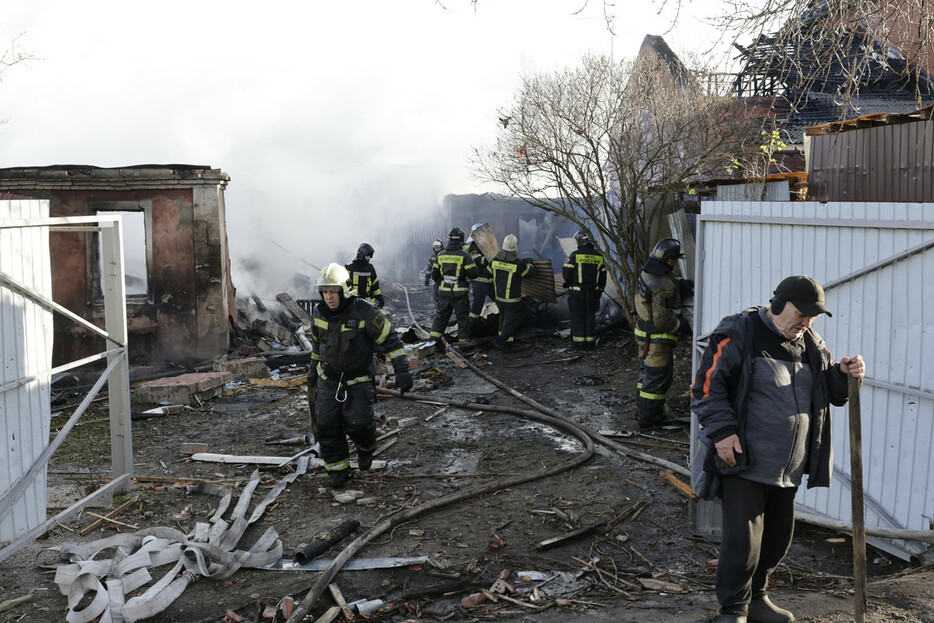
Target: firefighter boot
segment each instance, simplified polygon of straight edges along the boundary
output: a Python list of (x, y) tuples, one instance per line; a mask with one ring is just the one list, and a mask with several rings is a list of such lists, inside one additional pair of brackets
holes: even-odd
[(342, 489), (346, 487), (350, 472), (349, 468), (331, 471), (328, 472), (329, 484), (332, 489)]
[(795, 620), (793, 614), (789, 611), (778, 607), (773, 604), (767, 596), (763, 596), (752, 600), (749, 606), (747, 618), (750, 623), (754, 622), (759, 623), (793, 623)]

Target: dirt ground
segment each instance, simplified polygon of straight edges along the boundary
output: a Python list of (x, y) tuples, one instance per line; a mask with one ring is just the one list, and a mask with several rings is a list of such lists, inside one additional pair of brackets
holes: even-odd
[[(508, 621), (525, 622), (629, 621), (702, 622), (715, 618), (714, 580), (717, 540), (694, 534), (694, 504), (653, 465), (597, 444), (592, 457), (577, 467), (546, 478), (502, 488), (442, 507), (396, 526), (364, 546), (355, 559), (427, 556), (425, 564), (401, 568), (339, 572), (334, 580), (347, 600), (382, 599), (386, 605), (371, 618), (386, 621)], [(491, 405), (486, 411), (388, 397), (376, 405), (384, 437), (378, 457), (387, 465), (369, 472), (357, 472), (349, 488), (360, 491), (368, 503), (336, 503), (322, 470), (313, 470), (291, 482), (241, 540), (247, 548), (269, 527), (277, 529), (288, 560), (299, 546), (350, 518), (361, 522), (358, 531), (322, 556), (331, 559), (355, 537), (386, 519), (464, 489), (554, 467), (581, 455), (586, 445), (560, 429), (492, 408), (499, 406), (530, 410), (526, 403), (445, 357), (436, 357), (420, 368), (415, 399), (445, 399)], [(235, 387), (198, 409), (132, 422), (136, 482), (132, 493), (114, 498), (110, 509), (135, 496), (140, 499), (119, 515), (119, 522), (78, 534), (108, 508), (91, 508), (0, 564), (0, 602), (30, 594), (32, 599), (0, 613), (1, 621), (63, 621), (67, 604), (48, 571), (36, 565), (44, 549), (67, 541), (82, 542), (143, 528), (166, 526), (189, 532), (212, 516), (220, 498), (212, 494), (186, 494), (174, 479), (204, 479), (241, 489), (256, 466), (192, 461), (183, 451), (183, 442), (200, 442), (215, 454), (290, 456), (304, 447), (266, 444), (267, 439), (297, 437), (310, 431), (304, 386), (274, 387), (247, 384)], [(556, 335), (528, 336), (516, 354), (488, 348), (470, 356), (471, 362), (506, 385), (591, 431), (610, 429), (630, 434), (616, 440), (635, 450), (686, 466), (688, 433), (679, 427), (649, 435), (638, 435), (633, 413), (638, 359), (627, 333), (621, 332), (603, 337), (597, 349), (580, 352)], [(851, 545), (847, 536), (799, 524), (794, 546), (773, 580), (773, 599), (805, 621), (854, 621)], [(290, 595), (300, 602), (321, 573), (241, 568), (227, 581), (198, 580), (152, 622), (220, 622), (230, 610), (248, 621), (261, 620), (262, 610)], [(934, 621), (931, 570), (911, 570), (904, 562), (869, 547), (869, 621)], [(90, 423), (75, 428), (50, 467), (49, 490), (75, 493), (99, 485), (110, 470), (107, 422)], [(689, 347), (680, 346), (670, 403), (675, 416), (688, 416)], [(501, 575), (518, 592), (469, 608), (461, 600), (491, 587)], [(262, 479), (252, 502), (265, 495), (291, 468), (261, 467)], [(538, 544), (598, 524), (595, 530), (545, 549)], [(327, 593), (313, 607), (306, 620), (314, 621), (335, 603)], [(281, 380), (305, 374), (303, 365), (279, 368)], [(107, 418), (96, 406), (83, 419)], [(628, 510), (632, 515), (605, 529)], [(133, 403), (134, 412), (153, 406)]]

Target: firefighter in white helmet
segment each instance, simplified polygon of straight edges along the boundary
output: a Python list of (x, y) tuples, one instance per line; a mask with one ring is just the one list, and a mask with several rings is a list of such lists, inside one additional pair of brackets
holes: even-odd
[(385, 316), (374, 306), (356, 295), (350, 284), (350, 273), (342, 266), (332, 262), (320, 272), (315, 286), (323, 298), (313, 308), (311, 369), (309, 373), (309, 403), (315, 435), (320, 444), (321, 453), (332, 489), (344, 487), (350, 474), (348, 435), (357, 447), (359, 469), (369, 469), (376, 444), (375, 394), (374, 379), (376, 364), (374, 353), (377, 347), (390, 358), (396, 377), (396, 388), (403, 393), (411, 389), (413, 383), (402, 341)]

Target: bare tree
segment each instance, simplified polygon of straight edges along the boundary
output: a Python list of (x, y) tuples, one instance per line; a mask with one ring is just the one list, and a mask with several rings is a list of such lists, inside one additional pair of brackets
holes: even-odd
[(628, 315), (635, 283), (664, 215), (688, 187), (689, 180), (724, 173), (734, 156), (741, 152), (749, 138), (745, 117), (735, 99), (705, 92), (694, 83), (689, 72), (679, 62), (649, 54), (630, 63), (597, 56), (585, 57), (580, 66), (553, 74), (530, 75), (523, 79), (514, 103), (500, 112), (498, 137), (494, 146), (474, 151), (473, 168), (479, 180), (503, 186), (510, 194), (574, 222), (590, 234), (607, 253), (613, 279), (620, 293), (626, 298), (625, 310)]
[[(25, 51), (18, 46), (18, 40), (23, 35), (19, 35), (11, 41), (9, 48), (0, 53), (0, 82), (2, 82), (5, 76), (10, 69), (16, 65), (36, 59), (31, 53)], [(0, 125), (6, 121), (0, 118)]]

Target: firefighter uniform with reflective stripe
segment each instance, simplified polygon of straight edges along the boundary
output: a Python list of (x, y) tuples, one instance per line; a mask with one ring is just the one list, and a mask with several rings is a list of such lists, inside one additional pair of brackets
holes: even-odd
[(471, 241), (464, 248), (470, 255), (478, 270), (478, 276), (470, 281), (470, 295), (471, 299), (470, 312), (470, 319), (479, 319), (487, 297), (494, 301), (494, 293), (492, 283), (492, 273), (490, 267), (490, 263), (486, 258), (477, 245), (475, 241)]
[(677, 335), (681, 322), (679, 315), (681, 306), (680, 287), (670, 273), (656, 274), (642, 270), (638, 281), (635, 302), (638, 319), (635, 335), (642, 360), (636, 407), (636, 415), (641, 428), (651, 428), (665, 419), (665, 402), (673, 377), (673, 351), (678, 339)]
[(374, 376), (376, 365), (373, 353), (377, 347), (390, 358), (398, 379), (410, 374), (403, 344), (387, 318), (371, 304), (358, 297), (343, 300), (337, 310), (330, 310), (322, 300), (314, 306), (311, 333), (312, 350), (311, 362), (317, 375), (317, 393), (315, 399), (315, 434), (320, 443), (321, 454), (327, 472), (349, 470), (349, 451), (346, 436), (351, 438), (359, 452), (370, 453), (376, 446), (376, 432)]
[(351, 275), (351, 285), (357, 291), (357, 296), (381, 308), (384, 306), (384, 298), (382, 294), (377, 273), (371, 263), (364, 257), (358, 257), (345, 267)]
[(439, 286), (437, 313), (432, 324), (430, 335), (434, 340), (441, 340), (452, 313), (456, 315), (458, 327), (458, 342), (466, 342), (471, 339), (469, 289), (469, 280), (477, 278), (479, 274), (478, 269), (470, 255), (463, 248), (463, 238), (459, 241), (449, 241), (445, 249), (438, 256), (432, 271), (432, 277)]
[(521, 326), (522, 315), (520, 306), (522, 297), (521, 292), (522, 278), (534, 275), (534, 267), (529, 260), (517, 258), (516, 252), (503, 250), (499, 253), (491, 264), (492, 276), (494, 287), (495, 299), (500, 312), (499, 325), (499, 341), (501, 345), (512, 345)]
[(591, 347), (596, 344), (596, 315), (599, 309), (600, 300), (607, 283), (607, 272), (604, 256), (588, 241), (579, 243), (578, 249), (572, 252), (563, 266), (562, 274), (568, 293), (568, 305), (570, 316), (570, 327), (573, 346)]

